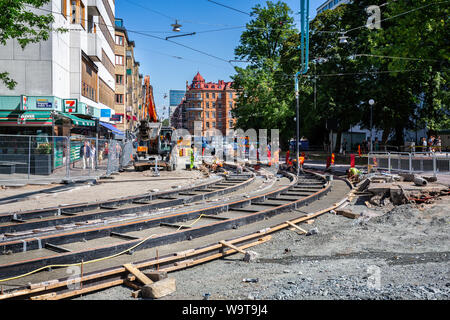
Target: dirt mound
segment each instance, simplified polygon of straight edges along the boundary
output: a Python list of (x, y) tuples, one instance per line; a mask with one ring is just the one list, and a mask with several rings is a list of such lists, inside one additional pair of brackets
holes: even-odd
[(383, 215), (378, 217), (372, 218), (371, 221), (375, 223), (387, 223), (392, 225), (396, 225), (398, 223), (405, 222), (405, 220), (416, 220), (422, 212), (414, 205), (410, 204), (405, 205), (401, 205), (394, 208)]

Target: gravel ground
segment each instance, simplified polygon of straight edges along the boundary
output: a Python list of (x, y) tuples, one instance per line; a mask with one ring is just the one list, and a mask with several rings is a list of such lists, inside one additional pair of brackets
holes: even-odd
[[(445, 197), (430, 205), (401, 205), (387, 212), (379, 210), (370, 210), (363, 205), (355, 204), (346, 207), (352, 211), (365, 213), (362, 217), (354, 220), (329, 213), (319, 218), (307, 228), (317, 227), (318, 234), (306, 236), (287, 230), (276, 233), (270, 241), (249, 250), (257, 251), (259, 259), (255, 262), (248, 263), (241, 261), (242, 255), (238, 254), (219, 260), (170, 274), (177, 281), (177, 291), (161, 300), (201, 300), (207, 292), (212, 300), (232, 299), (255, 300), (337, 300), (374, 299), (379, 300), (408, 299), (448, 300), (450, 296), (449, 261), (450, 254), (449, 229), (450, 197)], [(82, 297), (77, 299), (90, 300), (100, 299), (109, 300), (123, 300), (130, 299), (131, 290), (125, 287), (117, 287)], [(242, 279), (253, 279), (258, 282), (246, 282)]]

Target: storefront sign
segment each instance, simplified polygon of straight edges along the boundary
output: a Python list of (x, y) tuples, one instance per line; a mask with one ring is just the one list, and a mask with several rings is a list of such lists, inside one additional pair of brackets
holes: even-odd
[(22, 111), (26, 111), (28, 108), (28, 104), (27, 106), (28, 101), (27, 96), (23, 95), (21, 95), (20, 110)]
[(47, 100), (49, 99), (37, 99), (36, 104), (36, 108), (47, 108), (51, 109), (52, 107), (52, 103)]
[(101, 109), (101, 117), (104, 118), (110, 118), (111, 116), (111, 110), (109, 109)]
[(63, 100), (64, 108), (64, 112), (68, 113), (72, 113), (77, 112), (78, 100), (76, 99), (66, 99), (68, 100)]
[(94, 116), (94, 108), (92, 106), (86, 105), (86, 114), (89, 115)]
[(26, 124), (26, 121), (29, 120), (33, 120), (35, 119), (35, 115), (33, 114), (21, 114), (23, 115), (19, 115), (17, 121), (18, 124)]

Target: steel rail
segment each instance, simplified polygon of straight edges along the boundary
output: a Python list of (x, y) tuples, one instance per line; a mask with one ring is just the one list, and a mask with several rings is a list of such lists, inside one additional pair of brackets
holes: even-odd
[[(33, 284), (23, 287), (10, 290), (0, 295), (0, 300), (15, 298), (30, 298), (34, 300), (48, 299), (55, 300), (68, 298), (118, 285), (124, 284), (127, 278), (127, 271), (122, 265), (88, 273), (77, 279), (82, 284), (82, 288), (68, 288), (68, 284), (73, 284), (73, 279), (67, 277)], [(190, 267), (232, 254), (237, 253), (237, 251), (232, 249), (225, 250), (221, 244), (217, 243), (213, 243), (199, 248), (186, 250), (165, 255), (133, 263), (136, 268), (141, 269), (157, 268), (161, 271), (171, 272)], [(226, 240), (229, 243), (239, 247), (241, 250), (270, 240), (270, 234), (292, 226), (292, 224), (300, 223), (315, 218), (339, 207), (348, 200), (346, 197), (340, 201), (327, 208), (308, 215), (299, 217), (256, 232)], [(252, 241), (257, 238), (256, 242), (247, 242)]]
[[(43, 237), (39, 241), (55, 244), (68, 243), (83, 236), (87, 239), (111, 236), (111, 232), (128, 232), (132, 230), (148, 229), (152, 227), (159, 226), (161, 222), (172, 223), (179, 221), (196, 219), (205, 214), (215, 214), (248, 205), (256, 205), (267, 200), (270, 195), (279, 195), (297, 184), (297, 179), (292, 175), (288, 174), (294, 182), (287, 186), (267, 193), (246, 199), (218, 205), (203, 209), (169, 215), (167, 216), (124, 223), (119, 225), (96, 228), (79, 232), (66, 233), (53, 238)], [(158, 235), (148, 239), (135, 250), (139, 250), (166, 244), (178, 242), (237, 227), (263, 219), (314, 201), (330, 191), (331, 186), (323, 177), (319, 177), (326, 187), (308, 196), (298, 199), (287, 199), (288, 203), (255, 212), (243, 214), (242, 216), (225, 220), (214, 220), (215, 222), (198, 227), (188, 228)], [(61, 253), (54, 255), (4, 264), (0, 266), (0, 273), (5, 276), (17, 275), (19, 271), (23, 273), (53, 264), (73, 263), (75, 261), (96, 259), (125, 250), (140, 243), (141, 239), (125, 241), (111, 245), (106, 245), (88, 249)], [(15, 246), (22, 246), (23, 242), (4, 244), (2, 245)], [(36, 244), (36, 239), (26, 239), (32, 243)]]
[[(179, 188), (175, 190), (171, 190), (147, 193), (143, 194), (123, 197), (114, 199), (110, 199), (103, 201), (87, 202), (56, 206), (47, 208), (10, 212), (0, 213), (0, 223), (10, 222), (15, 217), (18, 219), (27, 219), (40, 218), (46, 216), (52, 216), (59, 215), (63, 210), (68, 213), (75, 213), (90, 210), (97, 209), (102, 205), (119, 206), (128, 204), (140, 200), (149, 200), (156, 199), (163, 196), (169, 196), (178, 192), (182, 192), (189, 191), (196, 188), (206, 188), (209, 186), (223, 182), (224, 177), (219, 177), (219, 178), (196, 185)], [(234, 169), (236, 168), (231, 164), (227, 164), (226, 167)], [(245, 176), (246, 174), (241, 175)]]
[[(17, 222), (8, 224), (0, 225), (0, 234), (11, 234), (10, 238), (14, 237), (14, 233), (21, 233), (29, 231), (29, 236), (33, 234), (38, 237), (40, 233), (45, 233), (56, 230), (49, 229), (38, 231), (41, 229), (79, 222), (143, 212), (147, 212), (151, 210), (166, 208), (173, 206), (195, 202), (208, 199), (216, 196), (230, 193), (247, 186), (255, 180), (255, 176), (251, 175), (245, 180), (221, 180), (218, 182), (205, 184), (198, 186), (168, 191), (162, 194), (140, 197), (130, 197), (126, 200), (121, 200), (121, 204), (117, 204), (117, 201), (103, 202), (101, 204), (89, 205), (90, 209), (85, 209), (86, 211), (77, 212), (60, 210), (59, 214), (46, 218), (31, 221), (23, 220), (21, 215), (17, 217)], [(231, 184), (223, 184), (225, 181), (233, 182)], [(77, 206), (77, 210), (86, 206)], [(131, 206), (120, 208), (120, 206), (131, 205)], [(162, 200), (162, 202), (154, 202), (158, 200)], [(193, 192), (202, 192), (197, 194)], [(220, 187), (219, 183), (223, 183)]]

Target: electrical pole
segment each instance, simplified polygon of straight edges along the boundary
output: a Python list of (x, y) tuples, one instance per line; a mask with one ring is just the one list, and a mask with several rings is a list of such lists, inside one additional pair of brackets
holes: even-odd
[(301, 74), (305, 74), (308, 70), (309, 39), (309, 0), (300, 0), (300, 23), (301, 21), (300, 29), (301, 47), (300, 45), (301, 53), (301, 69), (295, 75), (295, 84), (296, 106), (296, 149), (297, 177), (300, 172), (300, 164), (299, 143), (300, 139), (299, 122), (300, 122), (299, 115), (299, 91), (298, 76)]

